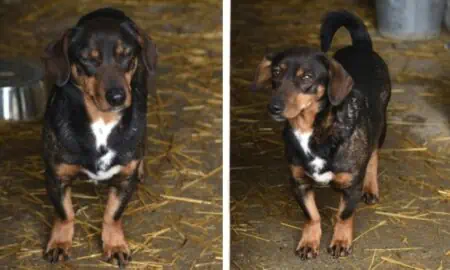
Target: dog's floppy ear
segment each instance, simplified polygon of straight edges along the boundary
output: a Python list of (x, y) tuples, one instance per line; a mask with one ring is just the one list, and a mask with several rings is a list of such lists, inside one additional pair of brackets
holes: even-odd
[(271, 79), (272, 75), (271, 67), (272, 65), (273, 54), (267, 54), (262, 60), (258, 66), (256, 70), (255, 76), (250, 88), (252, 90), (258, 90), (264, 87), (265, 84)]
[(352, 78), (342, 66), (342, 65), (332, 58), (329, 58), (329, 77), (328, 88), (327, 90), (329, 99), (332, 105), (336, 106), (340, 104), (351, 91), (354, 83)]
[(147, 34), (134, 23), (131, 21), (126, 21), (121, 24), (121, 27), (126, 31), (133, 36), (141, 48), (140, 56), (141, 60), (149, 74), (152, 75), (154, 74), (156, 70), (157, 60), (158, 56), (157, 55), (157, 49), (150, 36)]
[(46, 48), (44, 52), (44, 56), (42, 58), (48, 78), (53, 83), (60, 87), (65, 85), (68, 81), (70, 77), (70, 66), (68, 54), (69, 40), (72, 33), (74, 29), (67, 29), (63, 34), (61, 38), (57, 40), (50, 43)]

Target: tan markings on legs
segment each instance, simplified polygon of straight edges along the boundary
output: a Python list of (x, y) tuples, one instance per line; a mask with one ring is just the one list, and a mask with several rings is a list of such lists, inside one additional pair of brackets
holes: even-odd
[[(74, 213), (71, 198), (71, 191), (70, 187), (66, 187), (63, 202), (63, 206), (65, 210), (67, 216), (67, 220), (61, 220), (60, 218), (56, 218), (53, 225), (50, 239), (47, 245), (46, 252), (47, 253), (52, 250), (53, 250), (54, 255), (48, 254), (56, 259), (55, 261), (67, 259), (65, 257), (70, 255), (70, 249), (72, 245), (72, 240), (74, 232)], [(60, 248), (63, 252), (58, 255), (59, 250)]]
[(62, 163), (55, 166), (55, 172), (56, 176), (64, 182), (70, 181), (72, 179), (80, 172), (81, 167), (78, 165), (69, 164), (65, 163)]
[(379, 198), (379, 192), (377, 175), (378, 165), (378, 149), (377, 149), (373, 151), (366, 169), (366, 172), (364, 180), (363, 189), (363, 197), (364, 201), (368, 204), (372, 204), (377, 202)]
[(133, 160), (126, 165), (121, 168), (121, 173), (122, 175), (127, 177), (132, 175), (135, 171), (139, 162), (139, 160)]
[(140, 183), (142, 183), (144, 179), (144, 161), (142, 160), (133, 160), (125, 166), (122, 167), (121, 172), (122, 175), (127, 177), (131, 176), (137, 169), (137, 176), (139, 180)]
[(317, 206), (315, 202), (315, 195), (313, 191), (308, 191), (305, 197), (305, 205), (308, 210), (311, 220), (311, 221), (320, 222), (320, 215)]
[(303, 259), (307, 259), (316, 257), (319, 253), (319, 250), (321, 235), (322, 234), (320, 222), (320, 216), (315, 200), (314, 191), (308, 191), (304, 197), (305, 206), (309, 214), (311, 219), (306, 222), (303, 227), (302, 237), (297, 246), (296, 251), (299, 256)]
[(345, 173), (337, 173), (334, 178), (333, 180), (336, 185), (340, 188), (345, 188), (351, 185), (351, 181), (353, 177), (352, 174), (343, 172)]
[(105, 210), (103, 222), (102, 237), (103, 245), (103, 249), (105, 257), (109, 259), (115, 254), (117, 255), (122, 262), (127, 263), (128, 259), (127, 257), (130, 253), (128, 245), (126, 241), (122, 226), (121, 220), (114, 220), (114, 216), (118, 209), (120, 205), (120, 198), (118, 197), (116, 188), (111, 187), (109, 193), (107, 204)]
[(141, 160), (141, 161), (138, 168), (138, 178), (141, 184), (142, 182), (143, 184), (145, 177), (146, 173), (145, 172), (144, 160)]
[(290, 165), (291, 174), (294, 179), (298, 180), (302, 179), (305, 176), (304, 169), (302, 166), (294, 165)]
[(114, 223), (114, 215), (120, 205), (120, 199), (117, 194), (117, 189), (113, 187), (112, 186), (109, 190), (108, 198), (104, 214), (103, 223)]
[(342, 194), (341, 197), (339, 207), (336, 217), (336, 223), (334, 227), (334, 231), (332, 239), (329, 248), (330, 253), (335, 257), (346, 256), (351, 253), (351, 247), (353, 239), (353, 224), (354, 214), (345, 220), (341, 220), (341, 215), (346, 205)]

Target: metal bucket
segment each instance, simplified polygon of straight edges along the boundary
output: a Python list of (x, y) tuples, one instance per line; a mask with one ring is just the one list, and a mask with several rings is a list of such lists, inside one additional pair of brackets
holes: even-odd
[(31, 121), (40, 119), (44, 113), (48, 95), (43, 84), (43, 71), (39, 64), (23, 59), (0, 59), (0, 120), (23, 121)]
[(439, 36), (446, 5), (445, 0), (377, 0), (376, 3), (377, 23), (380, 34), (391, 39), (410, 40), (425, 40), (435, 38)]
[(450, 30), (450, 0), (447, 0), (446, 12), (444, 18), (445, 23), (447, 30)]

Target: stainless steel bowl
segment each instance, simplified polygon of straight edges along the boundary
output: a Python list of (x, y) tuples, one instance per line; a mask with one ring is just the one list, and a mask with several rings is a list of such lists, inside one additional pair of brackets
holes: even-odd
[(0, 120), (21, 121), (31, 121), (40, 119), (44, 113), (48, 95), (43, 83), (43, 71), (39, 64), (29, 60), (16, 58), (17, 59), (0, 59)]

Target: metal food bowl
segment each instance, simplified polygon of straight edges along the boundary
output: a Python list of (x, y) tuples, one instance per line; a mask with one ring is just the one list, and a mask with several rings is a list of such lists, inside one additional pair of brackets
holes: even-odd
[(0, 104), (0, 120), (19, 121), (33, 121), (42, 118), (45, 108), (48, 94), (43, 83), (43, 71), (39, 64), (27, 59), (0, 59), (0, 89), (1, 97)]

